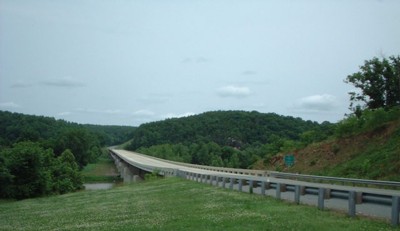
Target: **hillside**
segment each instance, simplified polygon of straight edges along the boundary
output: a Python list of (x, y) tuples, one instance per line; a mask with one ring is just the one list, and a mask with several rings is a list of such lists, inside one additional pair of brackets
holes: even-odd
[(281, 138), (293, 140), (299, 140), (302, 133), (306, 131), (314, 130), (318, 130), (322, 136), (326, 135), (326, 127), (329, 127), (330, 123), (326, 122), (321, 125), (316, 122), (309, 121), (305, 121), (299, 118), (278, 115), (274, 113), (266, 113), (239, 111), (215, 111), (182, 118), (175, 118), (162, 121), (153, 122), (141, 125), (134, 133), (132, 141), (129, 148), (134, 150), (140, 147), (149, 147), (155, 145), (168, 143), (173, 144), (181, 143), (186, 144), (202, 142), (214, 142), (219, 145), (236, 145), (237, 147), (257, 143), (268, 143), (277, 138)]
[(374, 126), (370, 129), (362, 129), (366, 131), (344, 137), (332, 138), (322, 142), (314, 143), (302, 149), (293, 152), (296, 160), (293, 167), (286, 168), (284, 164), (283, 157), (285, 153), (281, 153), (272, 158), (265, 167), (262, 160), (257, 163), (257, 168), (295, 172), (306, 174), (310, 174), (356, 178), (400, 181), (400, 117), (396, 119), (381, 123), (376, 122)]
[(167, 179), (156, 180), (113, 188), (109, 190), (85, 191), (58, 196), (10, 202), (0, 201), (0, 230), (143, 230), (301, 230), (397, 230), (384, 221), (365, 218), (350, 219), (344, 214), (331, 211), (321, 211), (314, 207), (303, 205), (294, 205), (268, 197), (225, 190), (207, 185), (176, 178), (165, 178)]
[(135, 127), (123, 126), (114, 126), (92, 125), (83, 125), (62, 120), (56, 120), (55, 118), (42, 116), (28, 115), (17, 113), (13, 113), (6, 111), (0, 111), (0, 146), (11, 146), (13, 143), (23, 141), (30, 141), (34, 142), (52, 139), (58, 136), (68, 129), (82, 129), (98, 137), (99, 143), (104, 146), (116, 145), (124, 142), (130, 138)]
[(193, 116), (165, 120), (141, 125), (134, 131), (131, 143), (127, 145), (128, 149), (171, 160), (207, 165), (243, 168), (250, 168), (257, 160), (298, 145), (305, 145), (310, 142), (325, 140), (332, 132), (332, 124), (325, 122), (321, 124), (292, 117), (282, 116), (272, 113), (247, 112), (243, 111), (215, 111)]

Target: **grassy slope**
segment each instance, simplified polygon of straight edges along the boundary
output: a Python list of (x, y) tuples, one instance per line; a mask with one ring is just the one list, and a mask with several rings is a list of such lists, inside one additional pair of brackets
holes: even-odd
[(12, 202), (0, 202), (0, 230), (133, 230), (308, 230), (395, 230), (386, 223), (359, 218), (353, 219), (349, 218), (344, 215), (326, 211), (320, 211), (313, 207), (293, 205), (270, 198), (225, 190), (198, 183), (175, 178), (169, 178), (149, 182), (118, 187), (110, 190), (92, 191), (85, 191), (58, 196)]
[(103, 150), (103, 153), (95, 163), (88, 164), (82, 171), (82, 175), (85, 183), (100, 182), (115, 182), (120, 180), (121, 179), (117, 176), (119, 175), (113, 161), (107, 153), (107, 150)]
[(274, 166), (267, 166), (268, 169), (274, 170), (278, 168), (291, 172), (299, 172), (305, 174), (312, 174), (336, 176), (361, 178), (400, 181), (400, 120), (398, 120), (379, 127), (372, 131), (345, 138), (327, 141), (321, 143), (313, 144), (295, 153), (296, 162), (294, 166), (288, 169), (284, 169), (283, 159), (279, 159)]

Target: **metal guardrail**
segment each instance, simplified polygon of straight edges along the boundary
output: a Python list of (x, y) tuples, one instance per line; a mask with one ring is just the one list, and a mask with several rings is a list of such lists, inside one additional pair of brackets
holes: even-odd
[(285, 179), (301, 180), (306, 181), (314, 181), (321, 182), (319, 181), (330, 182), (330, 183), (334, 182), (342, 184), (349, 183), (353, 185), (353, 186), (358, 185), (370, 185), (387, 187), (400, 188), (400, 182), (392, 181), (385, 181), (373, 180), (361, 179), (349, 178), (337, 177), (321, 176), (313, 175), (297, 174), (291, 173), (277, 172), (271, 171), (267, 173), (273, 177)]
[(309, 185), (305, 182), (298, 182), (299, 184), (295, 183), (295, 181), (289, 181), (293, 183), (285, 183), (279, 182), (273, 179), (261, 178), (255, 179), (250, 176), (221, 176), (217, 174), (203, 174), (187, 171), (178, 170), (177, 176), (186, 179), (230, 189), (233, 190), (235, 185), (237, 185), (237, 190), (241, 192), (243, 191), (243, 185), (249, 185), (249, 193), (252, 193), (254, 188), (260, 188), (261, 195), (266, 195), (266, 190), (274, 189), (276, 193), (276, 198), (281, 199), (281, 192), (291, 191), (294, 192), (294, 196), (293, 201), (298, 204), (300, 203), (300, 197), (308, 194), (317, 196), (317, 205), (319, 209), (324, 210), (324, 200), (333, 198), (347, 200), (348, 202), (348, 215), (352, 217), (356, 217), (356, 205), (365, 202), (381, 205), (387, 205), (391, 206), (391, 222), (393, 226), (399, 226), (400, 194), (390, 195), (377, 193), (365, 192), (360, 188), (355, 188), (345, 189), (341, 186), (324, 187), (330, 185), (322, 185), (321, 187), (317, 187), (315, 183), (307, 183), (314, 185)]
[[(277, 198), (281, 199), (281, 192), (290, 191), (294, 191), (294, 201), (298, 204), (300, 200), (300, 196), (308, 194), (316, 195), (318, 199), (318, 209), (324, 209), (324, 199), (336, 198), (348, 200), (348, 215), (354, 217), (356, 214), (356, 205), (365, 202), (382, 205), (391, 205), (391, 223), (395, 226), (399, 226), (400, 195), (400, 191), (388, 190), (380, 190), (369, 188), (352, 187), (330, 184), (319, 184), (306, 181), (323, 181), (345, 183), (398, 187), (400, 186), (400, 182), (366, 180), (358, 179), (331, 177), (296, 174), (290, 173), (257, 171), (214, 167), (188, 164), (170, 161), (166, 161), (162, 159), (151, 157), (152, 158), (182, 166), (208, 170), (211, 172), (199, 174), (194, 171), (165, 168), (159, 168), (155, 166), (144, 165), (125, 158), (110, 150), (110, 152), (118, 157), (125, 162), (147, 171), (162, 170), (163, 175), (176, 176), (195, 181), (218, 186), (221, 185), (225, 189), (228, 182), (228, 188), (232, 190), (234, 185), (238, 184), (238, 190), (242, 191), (243, 185), (249, 185), (249, 192), (253, 192), (253, 188), (261, 188), (261, 194), (266, 195), (265, 191), (271, 189), (275, 189)], [(237, 174), (236, 175), (220, 174), (221, 172)]]

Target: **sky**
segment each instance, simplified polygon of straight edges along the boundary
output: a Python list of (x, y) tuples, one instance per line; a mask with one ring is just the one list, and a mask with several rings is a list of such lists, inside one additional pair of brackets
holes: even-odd
[(346, 77), (358, 71), (365, 60), (400, 55), (400, 0), (250, 0), (83, 0), (0, 0), (0, 110), (28, 114), (49, 116), (74, 122), (107, 125), (126, 125), (137, 126), (143, 123), (219, 110), (238, 110), (268, 112), (320, 122), (326, 121), (337, 122), (344, 118), (349, 106), (349, 92), (354, 90), (353, 86), (343, 82)]

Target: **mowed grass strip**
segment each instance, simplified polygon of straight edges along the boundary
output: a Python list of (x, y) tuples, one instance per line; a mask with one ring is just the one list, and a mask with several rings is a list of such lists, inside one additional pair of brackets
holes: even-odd
[(122, 186), (110, 190), (86, 191), (57, 196), (19, 201), (0, 202), (0, 230), (308, 230), (398, 230), (391, 227), (389, 223), (363, 218), (349, 218), (345, 215), (333, 212), (321, 211), (313, 207), (291, 204), (266, 197), (217, 188), (207, 185), (176, 178), (169, 178)]
[(121, 179), (117, 176), (119, 175), (116, 168), (114, 163), (110, 157), (105, 155), (106, 156), (101, 156), (96, 163), (92, 163), (87, 165), (82, 171), (82, 175), (85, 183), (102, 182), (115, 182), (120, 180)]

